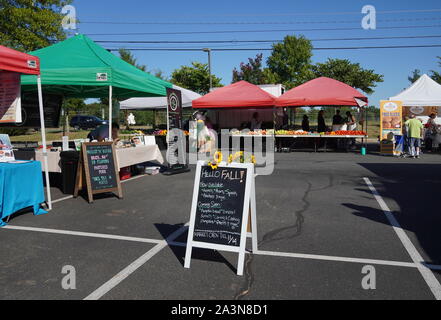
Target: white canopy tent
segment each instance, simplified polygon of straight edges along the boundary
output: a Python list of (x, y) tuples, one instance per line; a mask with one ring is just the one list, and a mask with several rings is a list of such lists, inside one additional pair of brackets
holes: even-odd
[(403, 101), (403, 107), (410, 107), (410, 111), (423, 121), (425, 124), (429, 119), (428, 115), (433, 112), (437, 113), (437, 117), (434, 121), (438, 124), (441, 124), (441, 85), (436, 82), (426, 74), (424, 74), (414, 83), (407, 89), (396, 96), (390, 98), (391, 101)]
[(424, 107), (428, 106), (433, 107), (441, 107), (441, 85), (436, 82), (432, 79), (426, 74), (424, 74), (411, 86), (396, 96), (390, 98), (390, 100), (395, 101), (403, 101), (403, 106), (412, 107)]
[[(168, 104), (167, 97), (147, 97), (145, 98), (133, 98), (120, 102), (120, 110), (150, 110), (167, 109)], [(180, 90), (182, 94), (182, 103), (184, 108), (192, 108), (192, 101), (203, 96), (190, 90), (174, 85), (173, 84), (173, 89)]]

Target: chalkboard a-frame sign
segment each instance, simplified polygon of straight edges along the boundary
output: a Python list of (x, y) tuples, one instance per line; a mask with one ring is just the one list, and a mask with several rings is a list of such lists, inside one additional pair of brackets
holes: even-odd
[(89, 203), (93, 203), (93, 195), (102, 193), (113, 192), (121, 199), (123, 197), (119, 174), (116, 163), (116, 156), (114, 144), (111, 142), (103, 142), (99, 143), (83, 143), (77, 173), (74, 197), (78, 197), (78, 193), (83, 187), (83, 182), (84, 180), (87, 190)]
[[(251, 237), (253, 241), (253, 251), (257, 251), (257, 233), (254, 164), (221, 164), (215, 171), (201, 160), (197, 166), (192, 205), (190, 222), (184, 268), (190, 268), (192, 249), (194, 247), (239, 253), (237, 273), (239, 276), (243, 275), (244, 263), (247, 237)], [(252, 233), (248, 233), (247, 229), (250, 217)]]

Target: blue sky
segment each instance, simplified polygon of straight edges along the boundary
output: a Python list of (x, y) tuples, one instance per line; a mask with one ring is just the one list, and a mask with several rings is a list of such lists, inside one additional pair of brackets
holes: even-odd
[[(221, 2), (213, 1), (152, 1), (116, 0), (96, 1), (74, 0), (73, 4), (77, 11), (77, 16), (80, 21), (79, 32), (88, 35), (94, 40), (178, 41), (215, 40), (281, 40), (287, 35), (303, 35), (310, 39), (370, 37), (425, 36), (441, 35), (441, 2), (431, 0), (409, 1), (325, 1), (271, 0), (273, 1), (225, 0)], [(437, 57), (441, 55), (441, 47), (432, 48), (345, 50), (313, 51), (313, 62), (323, 62), (330, 58), (348, 59), (353, 62), (360, 63), (363, 68), (372, 69), (384, 76), (384, 80), (370, 97), (370, 104), (378, 106), (379, 100), (390, 98), (409, 86), (407, 78), (414, 69), (419, 69), (424, 73), (429, 73), (431, 69), (441, 71)], [(192, 61), (207, 62), (207, 54), (201, 51), (174, 52), (162, 51), (133, 51), (135, 57), (150, 70), (160, 69), (168, 76), (176, 69), (183, 65), (190, 65)], [(226, 85), (231, 82), (233, 68), (253, 57), (261, 51), (212, 52), (212, 71)], [(356, 41), (317, 41), (312, 44), (317, 47), (389, 46), (441, 44), (441, 38), (427, 38)], [(253, 44), (125, 44), (99, 43), (106, 48), (143, 48), (148, 47), (193, 48), (214, 47), (265, 48), (271, 47), (269, 43)], [(186, 32), (279, 30), (319, 29), (327, 30), (315, 31), (300, 31), (193, 34), (107, 35), (103, 34)], [(377, 11), (377, 30), (362, 30), (361, 25), (362, 15), (361, 10), (364, 5), (374, 5)], [(337, 28), (351, 28), (354, 30), (328, 30)], [(270, 51), (263, 51), (264, 59), (269, 56)], [(412, 28), (395, 28), (404, 26), (415, 26)], [(195, 22), (212, 24), (190, 24)]]

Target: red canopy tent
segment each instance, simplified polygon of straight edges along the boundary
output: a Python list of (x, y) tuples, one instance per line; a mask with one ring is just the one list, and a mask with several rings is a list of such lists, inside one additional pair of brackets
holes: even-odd
[(253, 107), (257, 108), (262, 107), (264, 108), (273, 107), (275, 104), (276, 97), (268, 93), (257, 86), (245, 81), (241, 81), (225, 87), (220, 88), (200, 98), (193, 101), (193, 108), (198, 109), (232, 108), (238, 108)]
[(40, 62), (38, 57), (32, 56), (0, 45), (0, 70), (16, 72), (21, 74), (40, 75)]
[(368, 101), (368, 98), (355, 89), (348, 85), (339, 81), (325, 77), (321, 77), (316, 79), (312, 80), (289, 91), (276, 100), (276, 106), (280, 107), (299, 106), (359, 106), (359, 107), (367, 105)]
[(49, 210), (52, 210), (52, 205), (50, 188), (49, 177), (47, 153), (44, 115), (43, 106), (43, 101), (41, 85), (40, 68), (40, 61), (38, 57), (32, 56), (0, 45), (0, 71), (15, 72), (20, 74), (37, 75), (37, 82), (39, 102), (40, 118), (43, 147), (44, 164), (48, 201)]

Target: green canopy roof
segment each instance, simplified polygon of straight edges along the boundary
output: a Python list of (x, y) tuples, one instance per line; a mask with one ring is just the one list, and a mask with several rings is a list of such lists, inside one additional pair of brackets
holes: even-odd
[[(172, 87), (171, 83), (162, 80), (133, 66), (112, 54), (86, 36), (78, 35), (57, 44), (29, 53), (40, 58), (41, 64), (41, 76), (44, 93), (62, 94), (66, 97), (91, 98), (109, 97), (109, 86), (113, 86), (113, 96), (119, 98), (166, 96), (166, 87)], [(22, 76), (22, 92), (35, 91), (36, 76)]]

